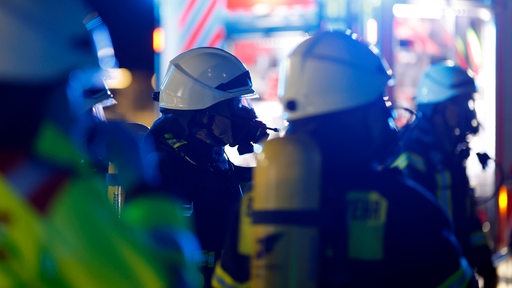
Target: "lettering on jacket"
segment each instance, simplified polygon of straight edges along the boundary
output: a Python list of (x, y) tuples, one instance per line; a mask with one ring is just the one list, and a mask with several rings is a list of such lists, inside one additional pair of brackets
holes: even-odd
[(347, 214), (349, 241), (348, 254), (350, 259), (367, 260), (381, 260), (384, 256), (384, 243), (385, 229), (388, 205), (388, 200), (382, 196), (378, 191), (353, 191), (348, 193), (346, 197), (347, 205)]

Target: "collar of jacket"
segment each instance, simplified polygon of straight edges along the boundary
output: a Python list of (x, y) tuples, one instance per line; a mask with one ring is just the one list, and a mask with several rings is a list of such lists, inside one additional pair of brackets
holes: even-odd
[(225, 155), (224, 147), (219, 147), (211, 145), (199, 139), (193, 138), (185, 140), (173, 138), (173, 134), (169, 133), (170, 134), (165, 134), (166, 142), (173, 147), (175, 151), (189, 162), (197, 166), (205, 167), (213, 171), (229, 171), (233, 170), (233, 166)]
[(174, 150), (182, 157), (190, 163), (197, 166), (206, 168), (213, 171), (229, 171), (233, 170), (233, 165), (226, 157), (224, 152), (224, 147), (213, 146), (193, 136), (183, 137), (183, 128), (175, 117), (167, 116), (158, 123), (157, 132), (160, 136), (158, 141), (163, 141), (166, 145)]

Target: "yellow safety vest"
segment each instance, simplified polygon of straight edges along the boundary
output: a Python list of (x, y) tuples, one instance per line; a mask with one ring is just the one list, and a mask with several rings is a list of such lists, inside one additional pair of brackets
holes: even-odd
[[(166, 287), (178, 280), (173, 278), (167, 269), (186, 265), (185, 260), (174, 255), (174, 260), (164, 259), (146, 245), (148, 240), (140, 223), (148, 220), (140, 220), (145, 217), (135, 209), (129, 209), (131, 217), (127, 220), (118, 218), (108, 199), (103, 181), (79, 167), (79, 161), (74, 165), (69, 177), (62, 182), (46, 210), (40, 213), (23, 198), (18, 190), (10, 182), (7, 175), (0, 175), (0, 287)], [(69, 162), (69, 155), (79, 155), (67, 153), (68, 159), (58, 152), (74, 150), (58, 130), (51, 126), (45, 126), (36, 148), (37, 152), (46, 152), (42, 157), (53, 154), (51, 159), (63, 164)], [(153, 212), (161, 215), (166, 210), (173, 217), (178, 214), (168, 210), (176, 208), (171, 202), (157, 201), (152, 203)], [(166, 223), (167, 227), (174, 227), (168, 218), (158, 220)], [(181, 229), (187, 231), (188, 226), (179, 223)], [(166, 227), (161, 223), (157, 223), (161, 227)], [(144, 213), (150, 212), (145, 209)]]

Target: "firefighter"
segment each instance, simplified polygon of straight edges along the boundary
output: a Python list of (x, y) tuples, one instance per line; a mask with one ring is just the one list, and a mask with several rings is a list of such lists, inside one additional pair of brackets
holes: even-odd
[(256, 94), (252, 87), (250, 73), (238, 58), (225, 50), (211, 47), (199, 47), (183, 52), (171, 60), (158, 95), (160, 110), (162, 114), (153, 124), (145, 137), (146, 147), (154, 147), (148, 154), (148, 162), (156, 163), (164, 185), (170, 193), (185, 201), (189, 216), (193, 218), (204, 256), (203, 271), (205, 286), (208, 287), (215, 262), (220, 256), (226, 233), (227, 222), (238, 205), (243, 192), (241, 186), (251, 182), (252, 168), (235, 166), (225, 155), (225, 146), (236, 147), (240, 155), (253, 152), (253, 144), (263, 141), (269, 136), (266, 125), (259, 120), (248, 99)]
[[(398, 144), (397, 132), (384, 98), (384, 90), (391, 78), (391, 72), (377, 54), (353, 34), (341, 31), (321, 31), (300, 43), (286, 59), (280, 77), (280, 90), (282, 102), (288, 114), (289, 127), (284, 138), (267, 141), (256, 167), (252, 198), (246, 210), (251, 220), (240, 218), (240, 224), (252, 223), (251, 230), (241, 224), (240, 230), (232, 233), (221, 260), (216, 267), (212, 284), (219, 287), (476, 287), (476, 280), (465, 258), (461, 255), (448, 218), (430, 194), (406, 178), (396, 169), (388, 169), (383, 166)], [(251, 257), (243, 257), (249, 249)], [(291, 154), (294, 158), (280, 159)], [(286, 163), (291, 161), (292, 165), (286, 169)]]
[(87, 28), (96, 17), (87, 17), (92, 10), (78, 0), (54, 0), (44, 1), (18, 0), (0, 2), (0, 92), (4, 109), (0, 116), (0, 186), (0, 287), (198, 287), (197, 276), (199, 272), (194, 259), (200, 250), (189, 223), (181, 214), (181, 205), (177, 202), (148, 192), (125, 207), (123, 217), (118, 218), (108, 201), (102, 175), (93, 174), (93, 169), (84, 166), (83, 134), (84, 120), (82, 107), (83, 93), (80, 87), (87, 87), (94, 77), (104, 77)]
[(473, 74), (450, 61), (443, 61), (431, 65), (423, 73), (417, 87), (415, 101), (417, 105), (417, 118), (415, 122), (403, 136), (403, 147), (404, 151), (396, 161), (394, 165), (401, 168), (406, 174), (428, 189), (438, 200), (449, 216), (454, 225), (455, 233), (465, 255), (477, 274), (483, 278), (485, 287), (496, 287), (497, 283), (496, 269), (492, 260), (492, 252), (488, 239), (482, 229), (482, 224), (477, 215), (475, 197), (467, 176), (465, 163), (470, 153), (469, 143), (470, 137), (478, 132), (479, 126), (474, 104), (474, 95), (477, 91)]
[(143, 155), (142, 138), (149, 128), (141, 123), (131, 122), (106, 118), (104, 109), (118, 103), (104, 82), (98, 87), (94, 86), (84, 90), (82, 94), (85, 111), (77, 109), (77, 113), (84, 113), (84, 119), (88, 122), (82, 146), (87, 150), (88, 159), (84, 159), (83, 163), (98, 173), (106, 175), (105, 179), (109, 197), (116, 211), (120, 213), (127, 194), (131, 194), (128, 199), (148, 190), (158, 190), (157, 183), (158, 175), (152, 175), (149, 171), (154, 171), (146, 167)]

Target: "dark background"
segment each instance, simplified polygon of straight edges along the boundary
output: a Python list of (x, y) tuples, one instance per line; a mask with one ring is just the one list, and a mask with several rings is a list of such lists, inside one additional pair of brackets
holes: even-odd
[(154, 60), (152, 46), (152, 31), (154, 27), (154, 5), (153, 0), (87, 0), (98, 12), (101, 17), (108, 27), (110, 32), (115, 52), (121, 68), (127, 68), (132, 70), (154, 71)]
[(132, 82), (127, 88), (111, 90), (118, 104), (106, 108), (105, 112), (108, 119), (118, 119), (143, 124), (149, 127), (157, 116), (155, 104), (151, 96), (155, 88), (152, 84), (152, 77), (154, 73), (154, 55), (152, 47), (152, 33), (155, 21), (153, 0), (85, 0), (97, 11), (109, 29), (115, 52), (120, 68), (125, 68), (131, 71)]

